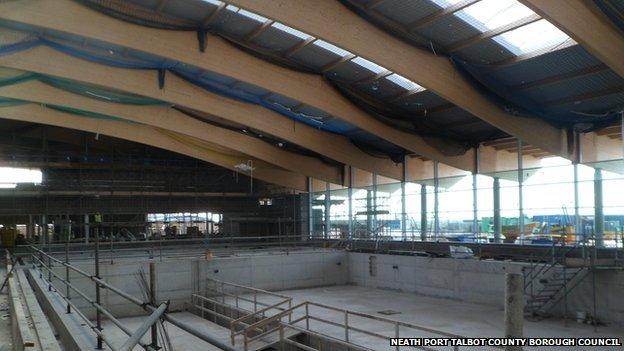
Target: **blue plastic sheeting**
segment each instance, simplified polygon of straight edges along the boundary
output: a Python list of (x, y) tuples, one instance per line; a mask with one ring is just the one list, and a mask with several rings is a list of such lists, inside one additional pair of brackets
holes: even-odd
[(621, 118), (621, 110), (616, 109), (603, 113), (593, 115), (589, 113), (577, 113), (572, 110), (565, 110), (557, 109), (545, 103), (539, 103), (530, 97), (530, 91), (525, 90), (511, 89), (510, 85), (505, 84), (506, 73), (504, 68), (495, 69), (491, 66), (466, 62), (457, 58), (452, 58), (457, 68), (487, 97), (509, 113), (520, 116), (529, 117), (537, 116), (560, 127), (568, 127), (573, 126), (578, 132), (587, 132), (611, 125)]
[[(615, 95), (604, 98), (601, 104), (582, 103), (591, 108), (577, 109), (578, 106), (561, 104), (555, 109), (547, 101), (534, 101), (527, 92), (510, 89), (514, 84), (506, 85), (501, 83), (512, 80), (517, 66), (522, 66), (528, 61), (535, 63), (531, 70), (525, 70), (526, 75), (535, 77), (526, 81), (540, 80), (557, 75), (558, 68), (546, 65), (554, 57), (561, 61), (561, 65), (577, 64), (579, 69), (592, 67), (585, 56), (594, 57), (590, 54), (584, 55), (574, 50), (560, 49), (533, 58), (520, 61), (501, 68), (499, 63), (515, 56), (504, 46), (492, 39), (482, 41), (478, 44), (447, 54), (458, 69), (472, 85), (491, 101), (503, 109), (514, 115), (544, 119), (560, 127), (572, 127), (582, 132), (598, 129), (612, 124), (619, 118), (622, 106), (619, 102), (619, 97)], [(355, 4), (354, 0), (339, 0), (346, 6), (368, 20), (419, 47), (430, 52), (434, 44), (443, 47), (457, 43), (466, 38), (464, 30), (456, 31), (467, 23), (461, 19), (453, 16), (430, 23), (416, 31), (414, 36), (407, 37)], [(604, 10), (621, 29), (624, 24), (624, 19), (617, 12), (624, 13), (624, 3), (620, 0), (593, 0)], [(409, 0), (390, 3), (384, 16), (400, 16), (400, 5), (411, 4)], [(577, 94), (566, 85), (558, 87), (558, 91), (571, 99)], [(590, 88), (589, 77), (575, 83), (577, 87)], [(599, 91), (610, 86), (605, 86), (592, 91)], [(426, 14), (422, 13), (423, 9), (418, 9), (424, 18)], [(444, 50), (439, 50), (436, 54), (441, 55)], [(525, 82), (516, 80), (515, 84), (520, 84)], [(380, 12), (381, 7), (375, 9)]]
[[(341, 120), (333, 118), (322, 118), (295, 111), (288, 107), (273, 100), (279, 100), (277, 94), (267, 94), (271, 99), (252, 94), (241, 89), (231, 87), (223, 83), (226, 79), (214, 79), (215, 74), (193, 66), (163, 59), (159, 57), (112, 46), (108, 47), (99, 43), (86, 45), (74, 41), (44, 37), (40, 37), (24, 42), (14, 43), (0, 48), (0, 55), (6, 55), (32, 48), (40, 45), (44, 45), (64, 53), (81, 59), (115, 67), (130, 69), (168, 70), (193, 84), (213, 93), (240, 101), (259, 105), (292, 119), (326, 131), (343, 135), (347, 135), (351, 132), (359, 129)], [(396, 150), (388, 150), (391, 154)]]

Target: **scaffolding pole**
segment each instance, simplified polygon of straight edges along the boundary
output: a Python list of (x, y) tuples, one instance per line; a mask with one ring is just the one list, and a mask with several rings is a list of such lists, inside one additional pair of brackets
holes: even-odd
[(524, 244), (525, 236), (524, 216), (523, 201), (523, 175), (524, 177), (523, 168), (523, 153), (522, 155), (523, 144), (522, 140), (518, 139), (517, 144), (517, 164), (518, 168), (517, 172), (518, 182), (518, 193), (519, 213), (518, 226), (519, 232), (520, 244)]
[(427, 220), (427, 191), (426, 184), (421, 184), (421, 241), (426, 241), (427, 239), (427, 229), (428, 225)]

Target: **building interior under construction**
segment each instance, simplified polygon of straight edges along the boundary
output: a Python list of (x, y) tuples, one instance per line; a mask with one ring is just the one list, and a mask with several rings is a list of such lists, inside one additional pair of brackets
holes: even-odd
[[(538, 338), (548, 344), (556, 338), (586, 338), (602, 350), (622, 350), (624, 335), (624, 59), (624, 0), (0, 0), (0, 350), (357, 350), (398, 350), (391, 338), (447, 339), (504, 338), (487, 345), (414, 345), (400, 349), (451, 350), (522, 350), (522, 346), (508, 344), (511, 338)], [(587, 349), (578, 345), (540, 344), (539, 350)]]

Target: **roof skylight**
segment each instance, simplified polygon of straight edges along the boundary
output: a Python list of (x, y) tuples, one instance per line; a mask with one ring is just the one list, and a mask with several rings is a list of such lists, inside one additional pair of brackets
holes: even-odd
[(288, 26), (285, 25), (278, 22), (274, 22), (272, 26), (273, 27), (280, 30), (290, 34), (304, 40), (306, 40), (312, 36)]
[(405, 89), (410, 91), (417, 90), (425, 90), (425, 88), (406, 78), (398, 74), (394, 73), (386, 77), (386, 79)]
[(240, 9), (238, 12), (239, 14), (256, 21), (259, 22), (263, 23), (267, 21), (268, 20), (267, 18), (262, 16), (248, 11), (244, 9)]
[(515, 54), (520, 55), (536, 51), (568, 42), (574, 42), (571, 38), (546, 20), (543, 19), (533, 23), (502, 34), (493, 38), (495, 41), (504, 46)]
[(358, 56), (351, 61), (355, 63), (360, 66), (367, 69), (372, 72), (376, 74), (381, 72), (386, 71), (386, 69), (374, 63), (363, 58)]
[(227, 10), (232, 12), (236, 12), (241, 9), (240, 8), (230, 4), (229, 4), (224, 8)]
[(532, 10), (515, 0), (482, 0), (454, 14), (482, 32), (498, 28), (534, 14)]
[(314, 40), (313, 44), (324, 49), (329, 51), (339, 56), (343, 57), (349, 55), (350, 53), (349, 51), (345, 50), (327, 42), (323, 40), (319, 39), (315, 41)]
[(432, 0), (434, 3), (443, 8), (447, 8), (448, 7), (456, 4), (464, 0)]
[(223, 3), (219, 0), (203, 0), (203, 1), (214, 5), (217, 6), (221, 5)]

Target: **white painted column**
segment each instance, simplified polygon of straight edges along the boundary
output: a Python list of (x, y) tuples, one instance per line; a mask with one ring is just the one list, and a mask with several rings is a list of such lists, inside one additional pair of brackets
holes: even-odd
[[(524, 307), (523, 280), (523, 274), (507, 273), (505, 276), (505, 304), (504, 308), (505, 338), (522, 338), (523, 336)], [(511, 351), (522, 351), (522, 346), (506, 346), (504, 350)]]

